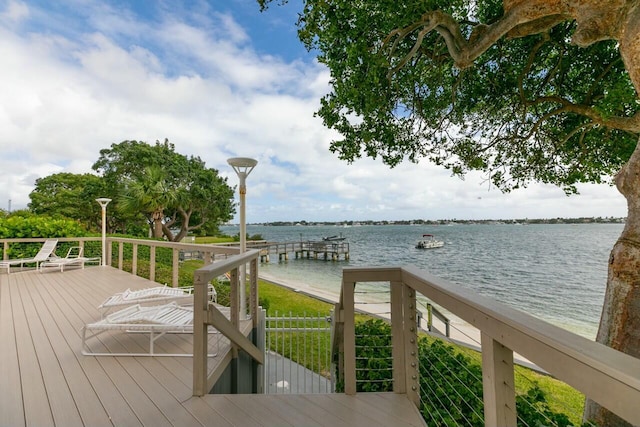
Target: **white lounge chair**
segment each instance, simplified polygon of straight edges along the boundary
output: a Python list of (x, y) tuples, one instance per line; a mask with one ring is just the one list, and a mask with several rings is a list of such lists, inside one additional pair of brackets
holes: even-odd
[[(99, 321), (84, 325), (82, 333), (82, 355), (95, 356), (192, 356), (192, 353), (156, 353), (154, 346), (156, 340), (168, 333), (193, 333), (193, 308), (179, 305), (173, 302), (167, 304), (147, 307), (136, 305), (128, 307), (107, 316)], [(145, 353), (128, 353), (92, 352), (87, 344), (87, 340), (95, 337), (107, 331), (119, 331), (145, 333), (149, 333), (149, 351)], [(217, 354), (209, 354), (209, 357), (213, 357)], [(219, 347), (219, 337), (216, 343)]]
[(46, 261), (50, 257), (54, 251), (58, 241), (57, 239), (50, 239), (45, 241), (40, 250), (33, 258), (12, 259), (6, 260), (0, 260), (0, 268), (7, 268), (7, 274), (9, 274), (11, 266), (15, 266), (19, 265), (21, 268), (26, 264), (35, 263), (37, 269), (41, 263)]
[[(138, 290), (133, 290), (128, 289), (123, 292), (117, 293), (111, 296), (97, 307), (102, 310), (104, 315), (114, 308), (137, 304), (143, 305), (156, 304), (161, 302), (166, 303), (171, 301), (183, 304), (193, 304), (193, 287), (172, 287), (165, 285), (166, 286), (151, 287)], [(213, 302), (217, 301), (217, 294), (212, 284), (208, 284), (209, 300)]]
[(75, 246), (70, 248), (64, 258), (53, 256), (49, 257), (46, 261), (40, 264), (40, 271), (42, 272), (46, 268), (59, 268), (62, 273), (65, 267), (72, 266), (79, 266), (84, 269), (85, 263), (100, 263), (101, 258), (97, 257), (87, 257), (83, 256), (83, 248), (79, 246)]

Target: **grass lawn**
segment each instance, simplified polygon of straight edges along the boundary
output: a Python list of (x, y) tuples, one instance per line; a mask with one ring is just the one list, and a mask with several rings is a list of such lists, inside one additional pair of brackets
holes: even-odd
[(218, 237), (220, 236), (207, 236), (205, 237), (196, 237), (195, 242), (195, 243), (200, 244), (212, 244), (227, 243), (234, 242), (234, 238), (227, 236)]
[[(515, 387), (517, 393), (525, 394), (532, 386), (537, 384), (542, 391), (544, 391), (550, 408), (554, 411), (564, 413), (571, 421), (576, 426), (581, 425), (585, 399), (584, 395), (565, 383), (547, 375), (543, 374), (522, 366), (516, 366), (514, 375)], [(480, 352), (463, 347), (458, 347), (460, 352), (480, 365), (482, 356)]]

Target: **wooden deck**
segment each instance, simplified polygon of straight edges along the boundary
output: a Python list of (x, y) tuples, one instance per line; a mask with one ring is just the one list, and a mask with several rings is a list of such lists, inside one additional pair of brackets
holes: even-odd
[[(157, 284), (110, 267), (88, 267), (84, 269), (43, 273), (32, 271), (0, 275), (0, 426), (231, 426), (364, 426), (369, 427), (425, 425), (416, 408), (404, 395), (389, 393), (360, 394), (353, 396), (338, 394), (314, 395), (208, 395), (201, 398), (192, 398), (192, 359), (188, 357), (103, 357), (83, 356), (81, 352), (81, 330), (84, 324), (101, 319), (96, 307), (111, 294), (128, 289), (139, 289)], [(90, 342), (93, 351), (138, 352), (148, 349), (148, 337), (120, 332), (101, 335)], [(192, 344), (190, 334), (172, 334), (157, 341), (156, 349), (170, 353), (189, 352)], [(228, 341), (223, 340), (217, 357), (210, 359), (209, 368), (213, 370), (229, 348)]]

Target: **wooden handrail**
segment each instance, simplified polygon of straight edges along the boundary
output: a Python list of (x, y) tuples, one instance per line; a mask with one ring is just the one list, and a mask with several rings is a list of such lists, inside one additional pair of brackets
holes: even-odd
[(221, 333), (242, 350), (246, 352), (256, 361), (261, 364), (264, 364), (264, 354), (247, 338), (225, 317), (223, 313), (218, 310), (213, 304), (209, 304), (207, 312), (207, 324), (213, 326)]
[[(246, 315), (246, 307), (239, 307), (238, 287), (245, 285), (239, 283), (239, 268), (249, 263), (250, 294), (249, 298), (250, 304), (249, 310), (254, 329), (258, 327), (257, 265), (260, 250), (250, 250), (245, 252), (205, 266), (194, 272), (194, 338), (193, 361), (193, 396), (202, 396), (209, 392), (210, 383), (208, 376), (207, 360), (208, 346), (208, 325), (214, 326), (233, 343), (232, 348), (233, 357), (237, 358), (237, 350), (243, 350), (260, 364), (264, 364), (264, 355), (262, 351), (243, 335), (239, 332), (240, 324), (240, 310)], [(216, 307), (209, 303), (207, 295), (207, 285), (213, 279), (231, 271), (231, 305), (231, 319), (227, 320)]]
[[(345, 392), (355, 390), (355, 375), (345, 371), (354, 367), (354, 361), (346, 360), (355, 353), (349, 349), (353, 344), (349, 337), (352, 324), (347, 317), (352, 317), (354, 311), (346, 306), (353, 303), (351, 292), (358, 282), (391, 282), (393, 299), (394, 288), (409, 287), (479, 329), (482, 336), (485, 425), (515, 425), (515, 400), (513, 383), (513, 352), (520, 354), (634, 425), (640, 424), (640, 413), (637, 409), (637, 404), (640, 400), (640, 360), (582, 337), (459, 286), (414, 267), (364, 267), (343, 269), (343, 285), (339, 302), (335, 310), (339, 319), (343, 315), (343, 348), (339, 350), (338, 343), (334, 343), (334, 352), (339, 351), (344, 359)], [(403, 361), (394, 359), (394, 368), (401, 365), (404, 370), (413, 363), (405, 352)], [(400, 314), (393, 314), (396, 309), (392, 305), (392, 319), (402, 318)], [(403, 310), (412, 310), (408, 301)], [(404, 323), (403, 327), (410, 327), (410, 323)], [(405, 382), (400, 388), (407, 387)], [(392, 332), (396, 331), (392, 323)]]

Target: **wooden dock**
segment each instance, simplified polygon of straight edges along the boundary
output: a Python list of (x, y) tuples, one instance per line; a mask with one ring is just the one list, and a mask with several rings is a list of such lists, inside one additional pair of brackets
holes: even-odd
[(277, 255), (278, 261), (289, 260), (292, 255), (296, 259), (303, 259), (301, 258), (330, 261), (349, 260), (349, 243), (342, 241), (307, 241), (285, 242), (257, 242), (255, 243), (247, 242), (247, 247), (255, 249), (260, 249), (260, 262), (270, 262), (271, 255)]
[[(88, 267), (84, 269), (45, 273), (30, 271), (0, 275), (0, 426), (58, 426), (65, 427), (88, 426), (244, 426), (309, 426), (416, 427), (425, 425), (417, 409), (404, 394), (388, 393), (361, 393), (355, 396), (340, 394), (312, 395), (218, 395), (192, 396), (193, 364), (191, 357), (98, 357), (81, 355), (82, 326), (101, 318), (97, 307), (106, 297), (129, 288), (133, 290), (158, 284), (111, 267)], [(106, 351), (137, 351), (147, 346), (148, 338), (135, 334), (119, 333), (98, 338), (96, 345)], [(168, 352), (188, 351), (192, 344), (191, 334), (171, 334), (158, 341), (157, 345)], [(223, 342), (218, 356), (210, 360), (209, 368), (214, 369), (230, 346)]]

